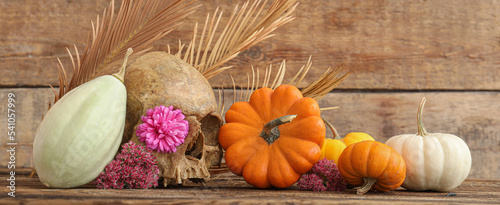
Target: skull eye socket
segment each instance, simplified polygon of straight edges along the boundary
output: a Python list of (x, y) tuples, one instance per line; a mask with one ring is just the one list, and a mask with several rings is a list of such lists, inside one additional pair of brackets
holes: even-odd
[(203, 148), (205, 144), (212, 146), (218, 146), (218, 132), (219, 128), (222, 124), (221, 119), (218, 115), (208, 114), (200, 120), (200, 125), (201, 133), (200, 130), (197, 134), (197, 138), (191, 146), (187, 148), (185, 153), (186, 157), (191, 157), (195, 158), (199, 160), (203, 157)]
[(222, 122), (221, 117), (215, 114), (209, 114), (200, 120), (201, 125), (201, 130), (204, 135), (205, 139), (205, 144), (212, 146), (218, 146), (218, 131), (221, 126), (222, 126)]
[(197, 138), (192, 145), (192, 146), (187, 148), (185, 153), (186, 157), (191, 157), (195, 158), (199, 160), (203, 157), (203, 151), (204, 137), (202, 132), (199, 132), (197, 136)]

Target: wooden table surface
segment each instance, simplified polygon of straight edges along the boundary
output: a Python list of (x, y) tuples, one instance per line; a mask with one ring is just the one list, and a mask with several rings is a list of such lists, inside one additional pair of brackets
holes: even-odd
[[(424, 112), (424, 124), (430, 133), (449, 133), (461, 137), (470, 148), (472, 159), (471, 178), (500, 179), (500, 68), (500, 14), (500, 4), (495, 1), (445, 0), (423, 1), (403, 1), (399, 0), (371, 1), (338, 0), (334, 1), (301, 0), (294, 14), (295, 20), (275, 30), (276, 35), (248, 49), (226, 64), (232, 68), (209, 80), (217, 96), (219, 88), (225, 88), (226, 110), (233, 103), (232, 86), (232, 77), (237, 85), (244, 85), (238, 91), (246, 91), (247, 74), (252, 75), (252, 68), (260, 69), (260, 79), (264, 79), (264, 67), (272, 65), (274, 77), (280, 64), (285, 59), (287, 69), (284, 82), (289, 82), (311, 56), (313, 66), (299, 87), (303, 87), (320, 77), (327, 68), (343, 65), (344, 71), (355, 71), (332, 92), (318, 102), (321, 107), (341, 107), (338, 109), (322, 112), (322, 117), (333, 124), (341, 136), (354, 132), (366, 132), (382, 143), (394, 135), (417, 133), (416, 112), (420, 101), (424, 96), (428, 99)], [(65, 47), (71, 48), (75, 45), (83, 53), (92, 24), (109, 4), (110, 0), (65, 1), (61, 0), (26, 0), (22, 1), (0, 1), (0, 127), (0, 133), (7, 133), (7, 102), (9, 93), (15, 94), (16, 130), (16, 168), (32, 167), (33, 140), (42, 117), (47, 111), (49, 102), (55, 98), (50, 85), (58, 87), (57, 62), (58, 57), (67, 68), (72, 67)], [(185, 43), (191, 40), (194, 26), (198, 21), (200, 30), (207, 14), (212, 15), (218, 7), (224, 11), (218, 33), (222, 31), (236, 5), (242, 6), (245, 0), (222, 1), (200, 0), (195, 4), (202, 4), (193, 15), (188, 16), (182, 25), (154, 45), (154, 50), (165, 51), (170, 47), (175, 51), (180, 40)], [(0, 154), (0, 167), (6, 167), (10, 156), (6, 154)], [(8, 138), (1, 136), (0, 141), (0, 150), (8, 149)], [(115, 8), (119, 8), (122, 1), (115, 0)], [(72, 69), (68, 69), (68, 77), (72, 76)], [(273, 1), (267, 1), (267, 9)]]
[(8, 190), (4, 184), (10, 171), (6, 168), (0, 168), (0, 181), (2, 181), (0, 200), (0, 204), (136, 204), (220, 204), (351, 204), (380, 204), (384, 203), (399, 204), (500, 204), (500, 180), (468, 179), (461, 185), (450, 192), (410, 192), (400, 188), (394, 191), (382, 193), (378, 192), (370, 192), (361, 196), (357, 195), (355, 190), (351, 189), (339, 192), (332, 191), (322, 192), (304, 191), (294, 187), (283, 189), (269, 189), (263, 190), (254, 188), (249, 185), (241, 178), (229, 172), (224, 168), (212, 169), (212, 180), (204, 184), (191, 184), (183, 186), (143, 190), (137, 189), (115, 190), (108, 190), (96, 189), (91, 183), (80, 188), (72, 189), (48, 189), (41, 184), (36, 176), (30, 178), (31, 169), (16, 170), (16, 186), (15, 199), (7, 195)]

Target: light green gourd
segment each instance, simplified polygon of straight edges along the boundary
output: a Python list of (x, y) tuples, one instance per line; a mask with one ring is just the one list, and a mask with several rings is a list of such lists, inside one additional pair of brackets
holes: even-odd
[(107, 75), (96, 78), (73, 89), (56, 102), (46, 114), (39, 126), (33, 145), (33, 162), (39, 178), (44, 185), (51, 188), (73, 188), (89, 183), (99, 175), (114, 157), (121, 142), (125, 124), (127, 93), (123, 81), (126, 64), (128, 57), (133, 51), (129, 47), (120, 72), (113, 75)]

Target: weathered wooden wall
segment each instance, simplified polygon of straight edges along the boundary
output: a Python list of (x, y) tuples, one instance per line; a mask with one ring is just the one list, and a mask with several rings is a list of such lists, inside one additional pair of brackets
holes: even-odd
[[(333, 92), (319, 102), (323, 106), (341, 106), (336, 110), (325, 112), (324, 117), (334, 123), (342, 136), (352, 131), (365, 131), (384, 143), (392, 135), (416, 132), (416, 110), (421, 98), (425, 95), (428, 99), (424, 116), (424, 122), (429, 132), (445, 132), (461, 136), (472, 150), (473, 166), (470, 177), (477, 178), (500, 178), (500, 107), (500, 51), (500, 4), (496, 1), (439, 0), (433, 1), (405, 1), (387, 0), (365, 1), (341, 0), (306, 0), (299, 3), (294, 21), (277, 30), (276, 36), (251, 48), (229, 63), (235, 67), (209, 80), (215, 88), (231, 86), (229, 74), (234, 75), (236, 82), (246, 82), (246, 74), (252, 66), (263, 69), (267, 65), (287, 60), (287, 81), (312, 55), (313, 69), (302, 86), (318, 77), (326, 68), (340, 65), (355, 72)], [(47, 84), (57, 85), (56, 56), (68, 64), (68, 59), (65, 48), (74, 44), (82, 50), (91, 27), (90, 23), (109, 4), (108, 0), (73, 1), (69, 0), (20, 0), (16, 1), (0, 0), (0, 87), (0, 149), (7, 149), (6, 109), (7, 93), (16, 93), (16, 108), (17, 166), (31, 167), (31, 144), (42, 114), (47, 110), (47, 103), (53, 96)], [(217, 6), (225, 10), (226, 17), (238, 1), (220, 1), (202, 0), (203, 6), (180, 27), (154, 46), (163, 51), (168, 43), (175, 44), (178, 39), (186, 40), (190, 38), (192, 27), (196, 21), (203, 22), (206, 13), (214, 11)], [(0, 152), (0, 165), (5, 166), (8, 161), (6, 152)], [(231, 102), (229, 94), (226, 98)]]

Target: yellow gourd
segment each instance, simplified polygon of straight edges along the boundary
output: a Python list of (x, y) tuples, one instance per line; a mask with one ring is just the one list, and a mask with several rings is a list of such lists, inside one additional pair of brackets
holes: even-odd
[(371, 141), (375, 141), (371, 136), (365, 133), (361, 132), (352, 132), (348, 134), (343, 138), (340, 137), (337, 131), (334, 126), (330, 123), (325, 120), (324, 121), (329, 127), (333, 133), (333, 138), (326, 138), (323, 146), (321, 149), (321, 155), (320, 160), (325, 158), (329, 160), (334, 160), (334, 163), (337, 164), (339, 157), (343, 151), (348, 145), (363, 141), (369, 140)]
[(368, 140), (371, 141), (375, 141), (371, 136), (363, 132), (352, 132), (348, 134), (342, 139), (346, 146), (348, 146), (352, 144)]

